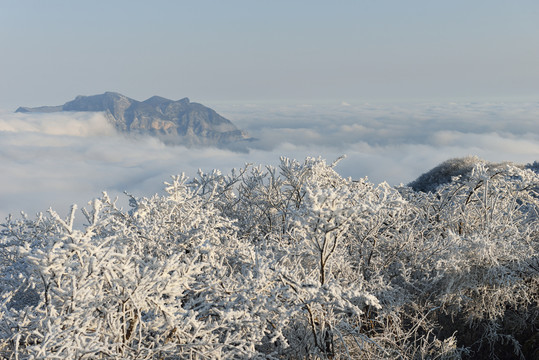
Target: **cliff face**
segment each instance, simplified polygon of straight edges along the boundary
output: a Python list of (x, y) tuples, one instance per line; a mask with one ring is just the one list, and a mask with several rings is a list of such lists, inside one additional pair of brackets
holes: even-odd
[(211, 109), (198, 103), (191, 103), (187, 97), (176, 101), (157, 96), (152, 97), (141, 102), (113, 92), (107, 92), (103, 94), (90, 96), (78, 96), (73, 100), (66, 103), (62, 106), (46, 106), (34, 108), (20, 107), (15, 112), (44, 112), (67, 111), (86, 111), (105, 112), (107, 116), (116, 129), (122, 132), (138, 134), (149, 134), (158, 137), (168, 144), (201, 145), (222, 145), (250, 139), (247, 135), (237, 128), (234, 124)]

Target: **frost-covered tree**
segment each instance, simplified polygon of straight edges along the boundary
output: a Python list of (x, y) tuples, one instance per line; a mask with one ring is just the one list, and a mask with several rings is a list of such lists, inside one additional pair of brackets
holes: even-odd
[[(184, 179), (176, 178), (167, 188), (168, 196), (137, 199), (132, 198), (130, 211), (122, 211), (106, 196), (93, 202), (92, 208), (84, 212), (89, 222), (82, 231), (73, 228), (74, 208), (67, 220), (63, 220), (52, 210), (50, 218), (38, 221), (48, 223), (45, 234), (40, 234), (41, 241), (33, 246), (31, 242), (19, 243), (25, 249), (13, 249), (18, 254), (8, 266), (24, 268), (25, 281), (39, 298), (37, 302), (14, 306), (12, 300), (21, 288), (5, 289), (1, 327), (4, 351), (15, 358), (30, 357), (95, 358), (150, 358), (180, 355), (187, 358), (251, 357), (260, 336), (254, 314), (245, 310), (246, 303), (237, 301), (236, 295), (222, 296), (225, 292), (215, 288), (224, 284), (221, 280), (231, 274), (226, 259), (220, 255), (231, 252), (237, 246), (232, 222), (222, 217), (209, 201), (196, 195), (183, 184)], [(5, 242), (19, 235), (11, 226), (5, 232)]]
[(0, 234), (0, 354), (7, 359), (67, 358), (170, 359), (455, 359), (473, 356), (495, 358), (520, 357), (532, 358), (539, 353), (536, 336), (539, 314), (538, 174), (522, 167), (473, 161), (465, 175), (440, 182), (426, 192), (340, 177), (332, 165), (319, 158), (307, 158), (303, 162), (282, 158), (279, 167), (247, 165), (228, 174), (199, 172), (193, 179), (177, 175), (165, 186), (165, 194), (138, 198), (129, 195), (129, 209), (121, 209), (105, 194), (81, 211), (85, 225), (75, 226), (76, 206), (65, 219), (50, 209), (47, 215), (6, 219)]
[(501, 344), (510, 344), (514, 354), (523, 356), (522, 345), (517, 338), (526, 339), (529, 332), (537, 330), (539, 275), (537, 264), (539, 244), (537, 236), (538, 212), (537, 189), (539, 178), (534, 172), (510, 165), (489, 168), (487, 164), (477, 164), (465, 182), (454, 182), (443, 187), (436, 193), (436, 201), (430, 201), (437, 221), (445, 232), (437, 237), (448, 239), (448, 247), (436, 265), (441, 277), (443, 286), (439, 299), (446, 312), (463, 320), (475, 331), (482, 334), (473, 345), (493, 350), (488, 357), (496, 357), (495, 349)]

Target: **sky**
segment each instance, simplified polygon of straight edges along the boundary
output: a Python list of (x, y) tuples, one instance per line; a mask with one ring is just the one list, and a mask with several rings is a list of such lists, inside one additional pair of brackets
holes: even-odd
[(158, 95), (173, 99), (187, 97), (202, 102), (228, 100), (234, 102), (280, 100), (341, 101), (364, 100), (375, 101), (489, 98), (527, 98), (539, 96), (539, 2), (532, 0), (421, 1), (415, 0), (343, 0), (332, 2), (318, 0), (276, 1), (235, 0), (167, 1), (108, 0), (80, 1), (0, 0), (0, 73), (0, 107), (6, 109), (27, 106), (62, 104), (78, 95), (88, 95), (116, 91), (139, 100)]
[[(105, 191), (121, 197), (124, 191), (141, 197), (159, 193), (170, 176), (184, 172), (192, 178), (199, 169), (229, 171), (246, 163), (278, 165), (280, 155), (301, 160), (308, 156), (320, 156), (330, 162), (344, 154), (348, 156), (335, 168), (343, 177), (368, 177), (371, 182), (408, 183), (441, 162), (454, 157), (476, 155), (488, 161), (532, 162), (539, 159), (539, 2), (533, 0), (421, 1), (416, 0), (266, 1), (242, 0), (158, 1), (51, 1), (0, 0), (0, 218), (23, 211), (32, 214), (52, 207), (64, 214), (72, 203), (82, 206)], [(156, 95), (172, 99), (185, 98), (209, 106), (257, 139), (246, 153), (213, 148), (193, 149), (166, 146), (154, 138), (133, 140), (117, 133), (100, 113), (14, 114), (18, 106), (60, 105), (80, 95), (93, 95), (113, 90), (140, 101)]]

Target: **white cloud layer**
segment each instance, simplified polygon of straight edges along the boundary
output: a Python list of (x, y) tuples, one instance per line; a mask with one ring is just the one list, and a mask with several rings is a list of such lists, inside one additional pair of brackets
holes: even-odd
[(31, 133), (38, 133), (48, 135), (61, 135), (81, 137), (115, 135), (115, 130), (103, 113), (95, 112), (61, 112), (59, 113), (18, 113), (10, 114), (8, 113), (0, 114), (0, 132)]
[(391, 184), (407, 183), (448, 158), (473, 155), (492, 161), (534, 162), (539, 154), (539, 103), (500, 104), (494, 103), (389, 105), (348, 103), (339, 105), (288, 106), (265, 104), (238, 106), (222, 104), (212, 107), (257, 138), (248, 154), (215, 148), (193, 149), (166, 146), (154, 138), (129, 138), (116, 133), (102, 114), (80, 113), (24, 114), (0, 113), (0, 215), (2, 219), (9, 213), (16, 214), (22, 210), (30, 214), (52, 207), (62, 213), (73, 203), (83, 206), (103, 191), (117, 195), (125, 191), (140, 196), (160, 192), (163, 184), (172, 175), (184, 172), (189, 176), (194, 176), (198, 168), (207, 171), (216, 168), (225, 172), (248, 163), (277, 165), (280, 156), (302, 159), (307, 156), (321, 156), (330, 162), (345, 153), (348, 157), (336, 167), (342, 175), (357, 178), (367, 176), (374, 182), (387, 181)]

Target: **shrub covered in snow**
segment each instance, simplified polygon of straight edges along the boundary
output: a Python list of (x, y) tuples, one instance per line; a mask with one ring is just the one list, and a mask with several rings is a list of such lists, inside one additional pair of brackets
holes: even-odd
[(131, 198), (129, 210), (121, 209), (105, 194), (81, 211), (86, 225), (75, 227), (76, 206), (65, 219), (53, 211), (35, 218), (6, 219), (0, 234), (0, 353), (3, 358), (22, 359), (55, 358), (92, 359), (241, 359), (245, 358), (284, 359), (456, 359), (471, 356), (532, 358), (538, 354), (539, 300), (538, 175), (532, 171), (509, 165), (491, 167), (478, 161), (464, 178), (441, 182), (430, 193), (343, 178), (321, 159), (308, 158), (303, 162), (283, 158), (279, 167), (248, 166), (225, 175), (217, 170), (188, 179), (184, 176), (173, 177), (162, 196)]

